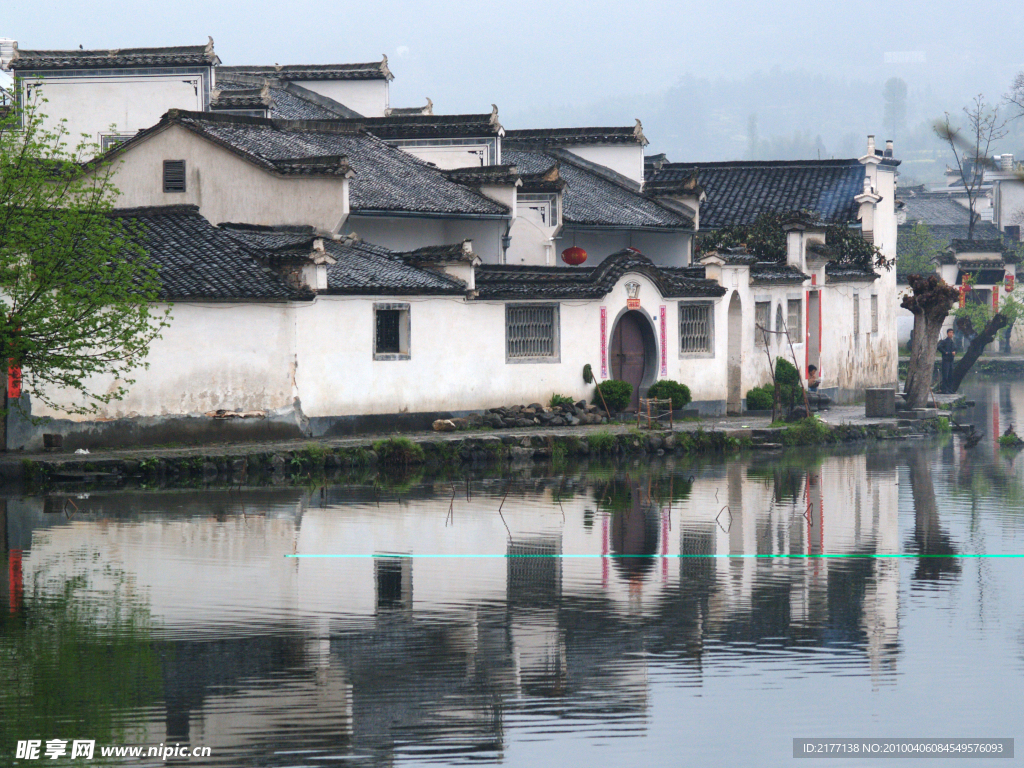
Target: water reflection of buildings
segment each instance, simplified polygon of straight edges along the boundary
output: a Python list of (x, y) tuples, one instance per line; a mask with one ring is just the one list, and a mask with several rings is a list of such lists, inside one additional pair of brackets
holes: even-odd
[[(856, 454), (803, 465), (734, 463), (703, 468), (691, 482), (688, 475), (524, 480), (512, 490), (498, 516), (504, 482), (477, 482), (472, 501), (458, 500), (449, 521), (450, 486), (417, 486), (398, 503), (378, 502), (369, 491), (330, 490), (321, 498), (290, 489), (256, 493), (122, 494), (82, 500), (83, 513), (72, 521), (44, 512), (43, 501), (25, 501), (15, 515), (27, 582), (42, 568), (72, 571), (83, 563), (74, 553), (97, 552), (131, 574), (149, 601), (163, 654), (165, 716), (151, 725), (153, 742), (189, 739), (238, 758), (239, 751), (267, 752), (264, 764), (286, 764), (290, 750), (356, 755), (387, 765), (405, 747), (468, 754), (500, 753), (510, 711), (603, 722), (606, 731), (644, 729), (652, 664), (672, 664), (675, 672), (698, 686), (714, 646), (768, 643), (858, 652), (873, 674), (883, 676), (894, 669), (898, 637), (898, 575), (895, 561), (729, 557), (747, 555), (898, 552), (896, 467), (892, 455)], [(376, 558), (290, 559), (285, 554), (370, 553)], [(104, 571), (98, 564), (89, 577), (101, 583)], [(442, 553), (458, 558), (406, 557)]]

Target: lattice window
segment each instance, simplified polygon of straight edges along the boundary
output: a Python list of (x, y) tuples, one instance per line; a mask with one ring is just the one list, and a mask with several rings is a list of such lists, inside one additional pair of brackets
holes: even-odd
[(680, 353), (713, 353), (713, 304), (705, 302), (680, 302), (679, 307), (679, 319)]
[(507, 359), (511, 361), (526, 361), (533, 360), (556, 361), (558, 357), (559, 330), (558, 326), (559, 314), (557, 305), (527, 305), (506, 305), (506, 319)]
[(163, 191), (166, 193), (184, 193), (186, 190), (186, 165), (184, 160), (167, 160), (163, 162)]
[(131, 135), (122, 135), (106, 134), (100, 136), (100, 142), (101, 150), (105, 152), (127, 141), (134, 137)]
[(875, 334), (878, 333), (879, 322), (878, 321), (878, 294), (871, 294), (871, 333)]
[(802, 319), (803, 315), (801, 299), (789, 299), (787, 303), (788, 313), (787, 327), (791, 341), (795, 344), (803, 342), (802, 329)]
[(755, 336), (755, 343), (759, 345), (764, 346), (766, 342), (766, 334), (760, 329), (770, 330), (770, 319), (771, 301), (755, 302), (755, 326), (754, 330)]

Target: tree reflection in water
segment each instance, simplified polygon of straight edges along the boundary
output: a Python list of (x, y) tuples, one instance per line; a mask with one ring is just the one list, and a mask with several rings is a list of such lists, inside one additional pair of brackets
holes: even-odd
[[(152, 641), (149, 609), (136, 592), (131, 576), (102, 562), (98, 554), (82, 550), (40, 565), (16, 609), (0, 611), (0, 745), (0, 754), (13, 755), (18, 739), (91, 739), (98, 744), (123, 743), (131, 731), (126, 721), (160, 699), (162, 687), (160, 665)], [(9, 552), (3, 550), (2, 570), (7, 573)]]
[(960, 573), (961, 567), (959, 560), (955, 557), (958, 553), (950, 537), (940, 524), (935, 492), (928, 457), (923, 450), (909, 452), (908, 465), (914, 505), (914, 527), (913, 540), (908, 546), (908, 550), (923, 556), (918, 558), (914, 578), (918, 580), (935, 580)]

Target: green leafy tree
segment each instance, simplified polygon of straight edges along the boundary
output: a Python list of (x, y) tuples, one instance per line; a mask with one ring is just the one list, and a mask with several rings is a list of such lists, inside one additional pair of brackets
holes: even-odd
[(168, 324), (169, 311), (154, 307), (159, 295), (159, 276), (138, 244), (144, 233), (133, 231), (123, 220), (109, 215), (118, 194), (112, 180), (110, 167), (96, 161), (87, 162), (97, 150), (83, 139), (73, 150), (62, 122), (55, 130), (44, 129), (38, 103), (28, 103), (0, 114), (0, 348), (11, 366), (22, 369), (24, 389), (36, 400), (69, 413), (88, 413), (113, 400), (122, 399), (133, 382), (129, 373), (144, 365), (150, 344)]
[(941, 240), (932, 235), (928, 226), (923, 222), (918, 222), (912, 229), (902, 228), (899, 234), (899, 255), (897, 261), (897, 274), (902, 277), (914, 274), (926, 276), (935, 272), (936, 259), (941, 252)]

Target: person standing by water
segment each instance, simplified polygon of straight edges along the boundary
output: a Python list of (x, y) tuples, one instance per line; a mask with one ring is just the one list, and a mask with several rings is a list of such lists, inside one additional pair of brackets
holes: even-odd
[(937, 351), (942, 355), (941, 368), (941, 377), (940, 392), (948, 392), (948, 385), (952, 377), (955, 353), (957, 348), (954, 339), (954, 331), (951, 327), (947, 332), (946, 338), (939, 342), (937, 346)]

